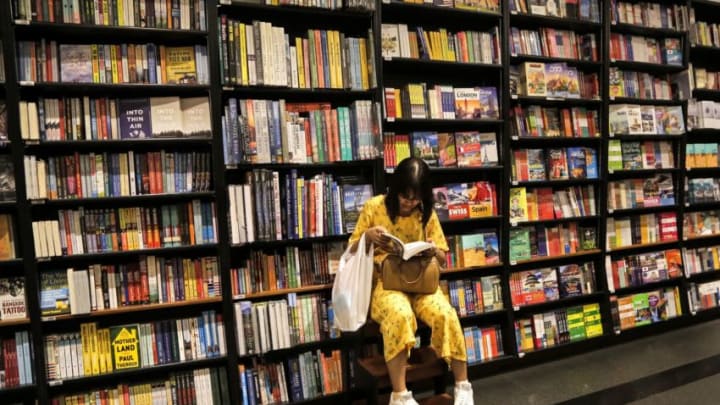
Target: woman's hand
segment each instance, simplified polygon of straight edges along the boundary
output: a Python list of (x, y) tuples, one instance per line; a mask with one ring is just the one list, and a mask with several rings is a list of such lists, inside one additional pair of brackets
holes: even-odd
[[(377, 247), (385, 249), (388, 247), (390, 240), (386, 235), (387, 231), (385, 227), (379, 226), (374, 227), (370, 228), (365, 231), (365, 236), (368, 242), (372, 243)], [(369, 251), (369, 243), (367, 245)]]

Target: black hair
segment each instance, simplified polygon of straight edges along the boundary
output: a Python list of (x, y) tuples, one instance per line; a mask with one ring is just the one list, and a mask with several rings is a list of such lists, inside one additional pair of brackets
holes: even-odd
[(429, 220), (433, 209), (433, 196), (432, 187), (430, 179), (430, 170), (427, 164), (422, 159), (416, 158), (406, 158), (397, 166), (390, 180), (388, 191), (385, 201), (386, 208), (391, 221), (394, 223), (399, 214), (399, 194), (413, 195), (421, 200), (420, 209), (422, 213), (422, 225), (425, 226)]

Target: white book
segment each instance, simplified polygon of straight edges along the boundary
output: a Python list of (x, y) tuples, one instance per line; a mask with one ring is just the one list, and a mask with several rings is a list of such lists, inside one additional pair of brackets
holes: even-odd
[(242, 185), (243, 189), (243, 196), (245, 212), (245, 223), (247, 227), (247, 242), (250, 243), (255, 240), (255, 235), (254, 214), (253, 216), (254, 208), (254, 200), (252, 196), (252, 187), (248, 184)]
[(28, 101), (20, 101), (19, 104), (20, 128), (21, 135), (21, 139), (25, 140), (30, 139), (29, 123), (30, 119), (28, 105)]
[[(29, 117), (28, 124), (28, 131), (29, 137), (22, 139), (40, 140), (39, 126), (38, 111), (36, 102), (27, 102), (28, 116)], [(22, 121), (21, 123), (21, 130), (22, 128)]]
[(229, 185), (228, 188), (229, 193), (230, 209), (230, 215), (231, 241), (232, 244), (240, 244), (239, 228), (238, 207), (238, 203), (235, 192), (239, 185)]

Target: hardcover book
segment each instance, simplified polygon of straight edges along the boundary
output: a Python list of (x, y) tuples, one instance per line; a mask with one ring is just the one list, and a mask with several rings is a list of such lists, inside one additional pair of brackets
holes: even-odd
[(499, 249), (499, 244), (497, 234), (494, 232), (486, 232), (483, 233), (485, 261), (486, 265), (497, 264), (500, 262)]
[(180, 107), (182, 112), (183, 134), (188, 137), (203, 137), (210, 138), (212, 134), (211, 125), (211, 114), (209, 100), (207, 97), (194, 97), (190, 98), (180, 98)]
[(70, 83), (74, 82), (83, 83), (93, 83), (92, 54), (91, 45), (83, 44), (61, 44), (59, 47), (60, 71), (61, 75), (61, 81)]
[(448, 191), (446, 187), (434, 187), (433, 190), (434, 208), (439, 220), (442, 221), (446, 221), (449, 219), (448, 204)]
[(345, 232), (349, 233), (353, 232), (361, 211), (366, 201), (373, 196), (372, 184), (362, 184), (358, 185), (354, 184), (346, 184), (342, 186), (342, 212)]
[(122, 99), (118, 100), (118, 109), (120, 113), (120, 119), (119, 126), (121, 139), (134, 139), (147, 138), (151, 137), (152, 132), (150, 110), (150, 101), (146, 98), (139, 98), (137, 99)]
[(198, 83), (195, 56), (195, 50), (193, 46), (184, 46), (180, 47), (165, 47), (165, 65), (166, 79), (168, 84), (194, 84)]
[(63, 270), (53, 270), (40, 273), (40, 307), (42, 316), (53, 316), (57, 315), (70, 314), (69, 289), (67, 277), (67, 272)]
[(114, 370), (120, 370), (135, 369), (140, 367), (140, 337), (138, 324), (115, 326), (109, 328), (110, 336), (111, 356)]
[(27, 316), (24, 277), (12, 277), (8, 278), (0, 278), (0, 320), (21, 319), (27, 318)]
[[(0, 201), (14, 201), (16, 198), (16, 192), (15, 179), (12, 160), (10, 155), (0, 155)], [(44, 182), (44, 179), (40, 180)]]
[(150, 99), (150, 109), (152, 137), (183, 137), (183, 118), (180, 97), (170, 97), (154, 97)]
[(461, 244), (463, 251), (463, 261), (464, 267), (471, 267), (482, 266), (486, 264), (484, 238), (484, 234), (470, 234), (461, 236)]
[(438, 165), (439, 154), (438, 143), (438, 134), (435, 132), (413, 132), (411, 135), (412, 143), (412, 155), (425, 161), (430, 167), (437, 167)]

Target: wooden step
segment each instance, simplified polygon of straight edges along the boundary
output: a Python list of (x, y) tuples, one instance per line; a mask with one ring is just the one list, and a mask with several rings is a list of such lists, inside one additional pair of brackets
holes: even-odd
[[(438, 357), (430, 347), (425, 346), (411, 351), (411, 355), (409, 359), (406, 374), (406, 381), (410, 383), (418, 381), (427, 380), (445, 375), (448, 371), (447, 363)], [(390, 381), (386, 364), (383, 355), (358, 360), (360, 368), (376, 381), (378, 390), (390, 386)]]

